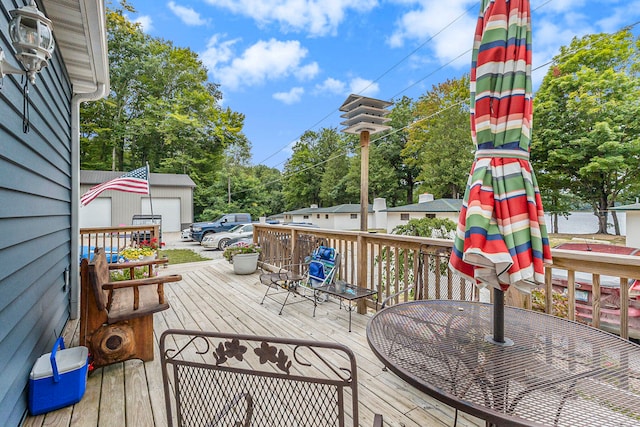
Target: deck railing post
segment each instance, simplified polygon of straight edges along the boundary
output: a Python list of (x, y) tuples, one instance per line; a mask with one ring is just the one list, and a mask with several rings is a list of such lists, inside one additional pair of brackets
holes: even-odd
[[(368, 254), (367, 241), (365, 237), (365, 232), (361, 232), (357, 238), (357, 258), (356, 256), (357, 264), (357, 276), (358, 286), (365, 288), (367, 288), (367, 262)], [(366, 303), (365, 299), (359, 299), (357, 305), (357, 312), (361, 314), (366, 313)]]

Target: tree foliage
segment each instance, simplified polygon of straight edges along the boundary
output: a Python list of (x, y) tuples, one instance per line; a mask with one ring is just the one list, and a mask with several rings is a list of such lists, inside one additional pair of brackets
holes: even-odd
[(396, 226), (391, 233), (400, 235), (417, 236), (433, 238), (451, 239), (457, 227), (456, 222), (446, 218), (422, 218), (409, 220), (407, 224)]
[(150, 37), (143, 33), (139, 25), (128, 20), (124, 13), (135, 11), (124, 0), (118, 9), (107, 9), (108, 48), (111, 89), (107, 99), (81, 105), (81, 164), (83, 169), (112, 170), (126, 171), (137, 168), (149, 162), (152, 172), (188, 174), (195, 182), (194, 202), (196, 215), (217, 202), (211, 191), (216, 184), (226, 150), (235, 147), (241, 152), (249, 152), (250, 145), (242, 133), (244, 115), (219, 106), (222, 95), (217, 85), (208, 82), (206, 70), (196, 53), (186, 48), (175, 47), (172, 42)]
[(415, 121), (409, 132), (410, 139), (401, 154), (408, 164), (421, 168), (417, 179), (422, 181), (420, 189), (425, 189), (437, 198), (445, 197), (456, 198), (462, 197), (473, 160), (474, 147), (471, 139), (468, 101), (470, 97), (468, 75), (458, 79), (448, 80), (435, 86), (428, 92), (419, 98), (415, 106)]
[(386, 166), (393, 169), (386, 174), (393, 174), (390, 180), (380, 180), (384, 185), (385, 181), (388, 185), (385, 192), (379, 192), (380, 197), (385, 197), (390, 205), (405, 204), (410, 204), (414, 202), (414, 189), (420, 170), (420, 165), (413, 158), (407, 159), (403, 156), (403, 151), (409, 143), (410, 135), (410, 126), (415, 119), (415, 107), (412, 98), (404, 96), (396, 101), (389, 115), (391, 130), (382, 138), (380, 143), (375, 144), (375, 155), (372, 156), (371, 162), (373, 170), (382, 169)]
[(628, 30), (612, 34), (596, 34), (573, 40), (569, 47), (563, 47), (544, 79), (535, 99), (534, 126), (532, 149), (532, 161), (538, 172), (542, 194), (547, 193), (548, 210), (556, 211), (564, 210), (555, 196), (570, 193), (591, 206), (599, 221), (599, 233), (607, 233), (608, 211), (621, 196), (638, 185), (638, 171), (640, 167), (640, 104), (637, 96), (640, 86), (638, 75), (638, 52), (639, 42)]

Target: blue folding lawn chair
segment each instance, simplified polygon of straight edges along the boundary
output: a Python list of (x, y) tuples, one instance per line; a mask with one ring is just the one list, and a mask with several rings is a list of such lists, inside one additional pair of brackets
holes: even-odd
[(323, 246), (319, 246), (308, 259), (307, 279), (305, 285), (313, 289), (333, 283), (339, 267), (340, 258), (336, 250), (333, 248)]

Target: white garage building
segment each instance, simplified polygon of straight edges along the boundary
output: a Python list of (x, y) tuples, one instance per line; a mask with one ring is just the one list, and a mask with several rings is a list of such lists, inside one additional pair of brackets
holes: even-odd
[[(122, 225), (130, 225), (133, 214), (150, 214), (153, 207), (153, 214), (162, 216), (162, 226), (163, 232), (172, 232), (179, 231), (193, 222), (193, 191), (195, 184), (188, 175), (180, 174), (171, 174), (151, 173), (149, 178), (150, 190), (151, 195), (145, 195), (109, 190), (104, 192), (86, 206), (80, 208), (79, 218), (80, 228), (101, 227), (116, 227)], [(93, 186), (121, 176), (126, 172), (96, 171), (80, 170), (80, 196)]]

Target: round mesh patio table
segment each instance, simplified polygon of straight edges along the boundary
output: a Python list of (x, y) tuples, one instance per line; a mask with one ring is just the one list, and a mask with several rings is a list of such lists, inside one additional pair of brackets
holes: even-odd
[(372, 350), (388, 369), (418, 389), (455, 408), (497, 425), (598, 426), (640, 426), (640, 346), (609, 333), (575, 322), (528, 310), (505, 307), (505, 337), (514, 342), (509, 346), (496, 345), (487, 339), (492, 333), (492, 305), (483, 303), (445, 300), (424, 300), (395, 305), (380, 311), (371, 319), (367, 327), (367, 339)]

